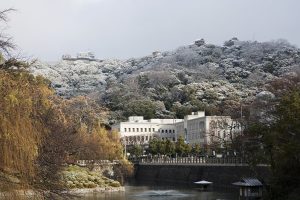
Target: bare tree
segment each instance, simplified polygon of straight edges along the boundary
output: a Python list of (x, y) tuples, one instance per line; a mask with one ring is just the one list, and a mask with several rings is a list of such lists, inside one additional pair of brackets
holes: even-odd
[(209, 127), (210, 125), (210, 130), (207, 137), (209, 137), (210, 145), (213, 148), (225, 148), (226, 151), (239, 152), (238, 147), (239, 144), (237, 144), (238, 140), (237, 139), (240, 135), (241, 137), (242, 126), (241, 122), (237, 120), (230, 119), (227, 117), (223, 117), (218, 119), (217, 119), (210, 122)]
[[(7, 55), (10, 55), (10, 50), (14, 49), (15, 47), (14, 42), (13, 44), (12, 39), (11, 37), (6, 35), (3, 31), (5, 28), (5, 27), (1, 25), (0, 28), (1, 28), (0, 37), (0, 49), (2, 52), (0, 53), (3, 53)], [(17, 11), (16, 10), (12, 8), (8, 8), (10, 9), (7, 9), (0, 11), (0, 23), (2, 24), (7, 22), (8, 20), (7, 14), (10, 12), (15, 11)]]

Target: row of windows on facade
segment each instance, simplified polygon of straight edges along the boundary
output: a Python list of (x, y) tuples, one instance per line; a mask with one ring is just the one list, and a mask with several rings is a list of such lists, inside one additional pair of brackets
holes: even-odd
[(153, 136), (127, 136), (126, 135), (125, 140), (129, 142), (132, 141), (147, 141), (153, 139)]
[[(128, 128), (128, 132), (147, 132), (147, 128)], [(175, 130), (167, 130), (159, 129), (158, 132), (163, 133), (175, 133)], [(148, 132), (151, 132), (151, 128), (148, 128)], [(152, 128), (152, 132), (155, 132), (155, 128)], [(127, 128), (124, 128), (124, 131), (127, 132)]]
[[(148, 141), (154, 138), (153, 136), (126, 136), (125, 139), (125, 141), (129, 142), (134, 141)], [(160, 139), (164, 140), (168, 140), (167, 139), (174, 141), (176, 140), (175, 137), (163, 137)]]
[[(212, 131), (211, 134), (212, 136), (216, 136), (220, 138), (222, 135), (221, 131), (219, 129), (216, 133), (216, 131)], [(223, 138), (226, 138), (226, 132), (224, 129), (223, 134)]]
[[(130, 131), (135, 132), (147, 132), (147, 128), (124, 128), (124, 130), (126, 133), (128, 129), (128, 132), (132, 132)], [(148, 128), (148, 132), (151, 132), (151, 128)], [(152, 132), (155, 132), (155, 128), (152, 128)]]

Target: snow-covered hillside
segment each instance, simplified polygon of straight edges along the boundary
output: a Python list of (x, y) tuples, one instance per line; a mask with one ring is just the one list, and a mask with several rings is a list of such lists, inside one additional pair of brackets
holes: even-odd
[(240, 101), (251, 101), (255, 95), (266, 89), (265, 84), (272, 80), (298, 70), (300, 65), (300, 50), (283, 40), (264, 42), (240, 41), (236, 38), (232, 38), (220, 46), (205, 43), (203, 39), (196, 41), (191, 45), (181, 47), (173, 51), (163, 52), (154, 52), (150, 55), (140, 58), (134, 58), (126, 60), (108, 60), (98, 61), (76, 60), (63, 60), (53, 64), (38, 61), (30, 69), (33, 74), (40, 74), (51, 80), (53, 86), (59, 95), (67, 97), (81, 95), (90, 95), (109, 107), (113, 110), (122, 110), (132, 101), (141, 99), (153, 102), (155, 106), (159, 105), (161, 112), (155, 114), (167, 113), (175, 106), (195, 106), (196, 102), (204, 107), (210, 105), (218, 105), (227, 100)]

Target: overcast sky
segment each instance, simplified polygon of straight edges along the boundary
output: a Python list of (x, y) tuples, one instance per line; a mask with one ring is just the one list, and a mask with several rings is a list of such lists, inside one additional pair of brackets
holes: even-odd
[(19, 11), (9, 14), (10, 19), (6, 32), (12, 36), (20, 51), (23, 55), (49, 61), (59, 60), (62, 54), (68, 53), (74, 55), (78, 52), (93, 51), (98, 58), (121, 58), (138, 57), (147, 55), (156, 50), (171, 50), (180, 46), (190, 44), (196, 39), (204, 38), (208, 43), (219, 44), (235, 36), (242, 40), (250, 40), (267, 41), (282, 38), (286, 39), (293, 44), (300, 46), (300, 0), (294, 0), (0, 0), (0, 8), (4, 9), (12, 7)]

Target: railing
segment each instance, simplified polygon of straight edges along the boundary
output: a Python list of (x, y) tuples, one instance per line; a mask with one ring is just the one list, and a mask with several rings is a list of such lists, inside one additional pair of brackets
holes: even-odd
[(174, 165), (187, 164), (196, 164), (203, 165), (218, 164), (231, 165), (243, 165), (248, 163), (246, 161), (241, 158), (232, 157), (228, 158), (219, 158), (199, 157), (183, 157), (173, 158), (165, 157), (161, 158), (157, 157), (159, 158), (144, 158), (139, 160), (138, 163), (143, 164), (169, 164)]
[(77, 160), (75, 164), (79, 166), (95, 165), (112, 165), (117, 164), (120, 162), (116, 160), (112, 161), (106, 160)]

